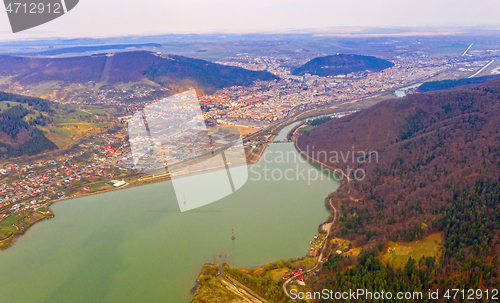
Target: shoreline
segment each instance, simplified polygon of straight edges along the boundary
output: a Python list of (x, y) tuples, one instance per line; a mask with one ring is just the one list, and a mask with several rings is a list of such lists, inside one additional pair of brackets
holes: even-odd
[[(93, 192), (79, 192), (74, 195), (51, 201), (44, 205), (47, 209), (48, 216), (46, 216), (32, 223), (24, 228), (22, 232), (16, 233), (12, 236), (4, 240), (0, 241), (0, 250), (5, 250), (11, 247), (16, 243), (17, 239), (23, 235), (31, 226), (41, 221), (55, 217), (49, 206), (55, 203), (73, 199), (85, 197), (98, 194), (102, 194), (126, 188), (130, 188), (167, 181), (171, 179), (169, 174), (164, 175), (152, 176), (145, 175), (143, 176), (139, 175), (138, 178), (133, 181), (129, 180), (126, 185), (118, 188), (111, 188)], [(277, 135), (273, 135), (269, 140), (270, 140), (254, 150), (246, 160), (249, 165), (257, 163)], [(331, 171), (338, 175), (334, 168), (332, 168), (317, 160), (313, 159), (298, 147), (298, 138), (293, 143), (296, 151), (312, 163), (325, 167)], [(193, 286), (190, 290), (193, 300), (196, 296), (196, 292), (203, 286), (198, 279), (201, 275), (196, 280)], [(329, 209), (329, 215), (325, 220), (318, 224), (318, 232), (320, 233), (325, 232), (321, 227), (328, 223), (333, 210)], [(206, 263), (202, 265), (201, 273), (203, 271), (203, 267), (207, 265), (214, 266), (212, 263)], [(299, 257), (299, 259), (308, 258), (308, 253), (304, 256)], [(295, 128), (286, 134), (287, 139), (289, 134), (295, 130)], [(233, 284), (238, 290), (241, 287), (238, 287)], [(282, 128), (290, 124), (286, 124)]]
[[(5, 239), (0, 241), (0, 251), (6, 250), (14, 245), (17, 239), (23, 235), (30, 227), (37, 223), (54, 217), (52, 210), (50, 210), (50, 206), (55, 203), (100, 194), (121, 190), (127, 188), (132, 188), (171, 180), (170, 174), (163, 174), (165, 175), (149, 176), (147, 175), (141, 176), (137, 179), (122, 186), (117, 188), (111, 188), (90, 192), (79, 192), (71, 196), (65, 197), (50, 201), (40, 207), (46, 207), (51, 216), (45, 217), (38, 220), (31, 224), (21, 232), (17, 232)], [(269, 145), (269, 143), (264, 143), (256, 154), (252, 154), (251, 158), (246, 161), (248, 165), (254, 164), (258, 162)], [(191, 174), (187, 174), (184, 178)], [(147, 179), (141, 179), (145, 177)], [(86, 184), (82, 185), (86, 187)]]
[(300, 155), (304, 156), (307, 160), (321, 167), (325, 167), (330, 171), (336, 175), (341, 183), (339, 187), (343, 185), (342, 184), (343, 177), (346, 177), (348, 182), (350, 181), (349, 176), (340, 170), (313, 158), (312, 158), (306, 153), (302, 150), (300, 148), (298, 145), (298, 137), (297, 139), (294, 143), (294, 148), (298, 151)]
[[(328, 217), (318, 225), (318, 234), (326, 234), (326, 235), (321, 245), (321, 252), (317, 259), (314, 265), (310, 268), (305, 270), (304, 272), (309, 272), (315, 270), (319, 267), (327, 246), (329, 237), (336, 221), (338, 217), (337, 210), (332, 203), (332, 199), (328, 197), (332, 194), (330, 193), (325, 199), (324, 203), (329, 213)], [(299, 148), (297, 143), (299, 138), (297, 136), (297, 140), (293, 143), (295, 148), (298, 153), (306, 158), (310, 162), (320, 166), (325, 167), (340, 178), (338, 170), (312, 158)], [(195, 290), (195, 292), (191, 302), (196, 301), (198, 290), (204, 286), (197, 278), (195, 285), (191, 290)], [(286, 280), (282, 285), (283, 294), (288, 295), (287, 285), (291, 282), (299, 277), (299, 274)], [(253, 268), (262, 268), (267, 265), (275, 263), (271, 262), (257, 266)], [(297, 258), (296, 260), (302, 260), (308, 257), (309, 253), (305, 255)], [(344, 185), (341, 181), (338, 189)], [(204, 266), (211, 263), (205, 263), (202, 267), (202, 272)], [(249, 288), (245, 285), (239, 285), (242, 287)], [(226, 290), (231, 291), (226, 285)], [(294, 131), (294, 127), (290, 132)], [(325, 203), (327, 199), (329, 203)], [(221, 286), (225, 286), (222, 282)], [(237, 289), (239, 288), (235, 285), (234, 285)], [(332, 208), (331, 210), (328, 205)], [(332, 219), (332, 214), (334, 215)]]
[[(0, 241), (0, 246), (6, 245), (0, 248), (2, 250), (8, 249), (14, 245), (19, 237), (20, 237), (33, 225), (43, 220), (52, 218), (54, 216), (50, 207), (51, 204), (59, 202), (98, 194), (102, 194), (122, 189), (131, 188), (139, 186), (157, 183), (170, 180), (169, 174), (155, 176), (141, 175), (132, 175), (133, 181), (129, 180), (126, 185), (116, 188), (110, 188), (92, 192), (87, 192), (81, 191), (71, 196), (65, 197), (51, 201), (41, 207), (46, 207), (47, 211), (46, 214), (51, 214), (51, 216), (42, 218), (25, 227), (22, 232), (15, 234), (7, 239)], [(270, 145), (275, 137), (275, 135), (270, 138), (271, 142), (267, 142), (256, 148), (255, 148), (254, 152), (250, 153), (251, 157), (247, 158), (247, 162), (249, 165), (257, 163)], [(200, 274), (190, 290), (192, 296), (191, 301), (195, 298), (199, 289), (205, 286), (201, 283), (198, 278), (202, 277), (203, 269), (206, 265), (211, 266), (216, 265), (212, 263), (206, 263), (201, 266)], [(294, 144), (295, 150), (301, 155), (305, 157), (309, 162), (326, 167), (333, 172), (333, 169), (316, 160), (311, 158), (303, 151), (298, 146), (298, 137)], [(223, 283), (222, 284), (227, 291), (232, 292), (229, 288), (230, 287), (234, 288), (239, 294), (244, 293), (249, 291), (244, 288), (248, 288), (248, 286), (234, 283), (227, 285)], [(318, 224), (318, 233), (323, 233), (327, 232), (321, 228), (329, 222), (333, 210), (329, 209), (329, 216)], [(298, 260), (306, 258), (310, 255), (307, 254), (296, 259)], [(254, 267), (259, 268), (264, 266), (267, 264), (264, 264)], [(219, 281), (219, 276), (214, 278)], [(287, 135), (293, 132), (293, 128)], [(324, 243), (328, 243), (326, 237)], [(323, 243), (323, 251), (325, 247)], [(314, 263), (319, 262), (319, 259)]]
[(37, 213), (44, 216), (43, 217), (29, 224), (21, 229), (20, 230), (18, 226), (14, 225), (17, 229), (12, 235), (5, 239), (0, 241), (0, 251), (5, 250), (13, 246), (17, 239), (23, 235), (28, 231), (30, 227), (34, 226), (37, 223), (54, 217), (54, 215), (52, 211), (47, 207), (47, 212), (43, 213), (37, 210), (36, 213)]

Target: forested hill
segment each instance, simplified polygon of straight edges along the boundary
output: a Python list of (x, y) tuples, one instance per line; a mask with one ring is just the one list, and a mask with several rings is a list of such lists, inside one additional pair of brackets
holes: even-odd
[(190, 83), (195, 87), (201, 87), (207, 92), (212, 92), (218, 89), (231, 86), (246, 86), (251, 85), (255, 80), (268, 81), (280, 79), (278, 77), (266, 71), (252, 71), (237, 67), (220, 65), (203, 60), (171, 55), (168, 59), (156, 62), (146, 69), (145, 74), (149, 79), (165, 87), (174, 88), (185, 83)]
[(442, 90), (459, 89), (469, 88), (483, 84), (498, 78), (500, 77), (498, 74), (493, 76), (488, 76), (472, 78), (467, 78), (451, 80), (446, 80), (426, 82), (421, 85), (417, 88), (418, 92), (429, 92)]
[(13, 76), (15, 81), (25, 84), (34, 84), (51, 81), (60, 81), (67, 84), (74, 83), (85, 83), (91, 81), (98, 83), (103, 82), (111, 84), (137, 82), (146, 79), (154, 81), (174, 91), (180, 91), (192, 86), (208, 93), (229, 86), (244, 86), (249, 85), (258, 80), (268, 81), (279, 78), (265, 71), (252, 71), (241, 68), (221, 65), (202, 60), (173, 55), (167, 56), (162, 56), (146, 51), (136, 51), (134, 52), (123, 52), (112, 55), (100, 55), (83, 57), (57, 58), (19, 57), (4, 55), (0, 55), (0, 76)]
[(330, 56), (316, 58), (297, 68), (291, 73), (294, 75), (303, 75), (307, 73), (324, 77), (327, 76), (334, 76), (342, 74), (346, 74), (356, 72), (361, 72), (367, 70), (374, 72), (395, 66), (393, 63), (386, 60), (370, 56), (354, 55), (339, 54)]
[[(330, 197), (340, 205), (341, 215), (336, 236), (351, 239), (356, 244), (382, 248), (387, 240), (398, 241), (415, 241), (433, 232), (444, 231), (444, 255), (442, 261), (432, 260), (432, 267), (423, 271), (418, 284), (413, 284), (412, 279), (417, 279), (410, 271), (410, 279), (404, 274), (398, 287), (420, 285), (483, 287), (500, 286), (500, 81), (494, 81), (478, 88), (434, 93), (412, 95), (405, 98), (388, 100), (360, 112), (325, 123), (298, 138), (298, 146), (317, 159), (342, 170), (362, 168), (367, 171), (363, 180), (346, 182)], [(367, 279), (376, 280), (376, 275), (392, 275), (373, 259), (370, 268), (358, 269), (353, 272), (343, 272), (330, 281), (354, 282)], [(388, 284), (398, 285), (393, 275)], [(427, 268), (425, 261), (420, 267)]]
[(3, 110), (0, 111), (0, 157), (16, 157), (24, 155), (34, 155), (46, 151), (57, 149), (55, 144), (45, 137), (44, 133), (35, 126), (39, 125), (44, 126), (52, 121), (50, 117), (53, 112), (48, 101), (42, 99), (17, 95), (8, 93), (0, 92), (0, 100)]

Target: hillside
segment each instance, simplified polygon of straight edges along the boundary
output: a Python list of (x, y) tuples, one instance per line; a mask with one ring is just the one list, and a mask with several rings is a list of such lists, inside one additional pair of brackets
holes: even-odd
[(34, 155), (46, 151), (57, 149), (57, 146), (45, 136), (43, 132), (36, 126), (44, 126), (52, 121), (50, 116), (53, 112), (47, 101), (41, 99), (22, 96), (0, 92), (0, 157), (16, 157), (24, 155)]
[(382, 70), (394, 66), (394, 64), (386, 60), (370, 56), (354, 55), (339, 54), (323, 57), (319, 57), (311, 60), (305, 64), (295, 69), (291, 74), (301, 76), (307, 73), (324, 77), (327, 76), (334, 76), (342, 74), (346, 74), (356, 72), (361, 72), (367, 70), (374, 72)]
[[(426, 265), (416, 263), (404, 265), (421, 270), (419, 284), (402, 273), (400, 283), (393, 277), (388, 283), (396, 286), (401, 283), (413, 288), (417, 285), (435, 286), (486, 287), (500, 283), (500, 158), (500, 115), (500, 81), (496, 80), (479, 88), (413, 95), (400, 99), (387, 100), (370, 108), (340, 119), (335, 119), (321, 125), (300, 137), (297, 145), (316, 159), (343, 170), (360, 168), (366, 171), (365, 178), (343, 183), (339, 190), (330, 196), (339, 206), (341, 214), (336, 236), (351, 240), (357, 246), (368, 244), (364, 251), (371, 251), (376, 255), (382, 252), (387, 240), (409, 242), (421, 239), (433, 232), (444, 232), (444, 256), (442, 261), (432, 260)], [(354, 288), (363, 279), (375, 280), (376, 275), (388, 274), (371, 254), (362, 256), (361, 261), (371, 260), (372, 268), (358, 263), (356, 270), (343, 272), (328, 281), (339, 288), (346, 287), (334, 281), (352, 281)], [(335, 157), (335, 151), (345, 157)], [(334, 268), (342, 268), (341, 261)]]
[(199, 59), (195, 59), (179, 56), (172, 56), (166, 59), (156, 62), (149, 66), (145, 71), (147, 78), (163, 86), (174, 90), (179, 86), (186, 86), (201, 87), (207, 92), (213, 92), (218, 89), (231, 86), (246, 86), (251, 85), (255, 80), (267, 81), (274, 80), (279, 78), (269, 72), (259, 71), (252, 71), (237, 67), (230, 66), (226, 66)]
[(264, 81), (278, 79), (277, 77), (267, 72), (259, 71), (251, 71), (236, 67), (225, 66), (202, 60), (178, 56), (161, 56), (145, 51), (115, 53), (109, 56), (101, 55), (82, 57), (58, 58), (18, 57), (6, 55), (0, 56), (0, 76), (12, 76), (14, 81), (24, 85), (35, 84), (52, 81), (60, 81), (65, 84), (94, 82), (112, 84), (136, 82), (146, 79), (152, 80), (174, 91), (183, 90), (187, 87), (194, 87), (209, 93), (228, 86), (236, 85), (241, 86), (248, 85), (258, 80)]
[(455, 89), (464, 88), (468, 88), (489, 82), (500, 77), (497, 75), (493, 76), (488, 76), (472, 78), (467, 78), (452, 80), (446, 80), (426, 82), (419, 86), (417, 90), (419, 92), (430, 92), (434, 91)]

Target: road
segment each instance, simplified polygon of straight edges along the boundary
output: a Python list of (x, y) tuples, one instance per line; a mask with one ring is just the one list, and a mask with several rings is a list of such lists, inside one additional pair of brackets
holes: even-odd
[(229, 277), (225, 276), (222, 265), (219, 268), (219, 274), (218, 276), (223, 284), (225, 284), (226, 288), (234, 294), (242, 299), (242, 302), (249, 303), (268, 303), (268, 301), (237, 281)]
[(472, 48), (473, 44), (473, 42), (466, 50), (462, 55), (462, 57), (466, 55), (468, 51)]
[(96, 119), (97, 119), (99, 118), (97, 114), (92, 113), (84, 109), (80, 109), (82, 108), (80, 107), (77, 109), (83, 112), (87, 113), (91, 115), (95, 115)]
[(488, 63), (482, 68), (474, 74), (468, 77), (468, 78), (472, 78), (478, 75), (491, 65), (495, 60), (492, 60)]
[(291, 297), (287, 289), (288, 284), (294, 280), (301, 275), (304, 275), (310, 272), (317, 270), (320, 266), (322, 262), (321, 261), (322, 258), (327, 245), (326, 244), (332, 227), (336, 221), (337, 217), (337, 211), (335, 207), (332, 204), (331, 197), (329, 200), (330, 207), (331, 206), (334, 211), (334, 218), (332, 222), (328, 224), (327, 225), (327, 230), (328, 228), (327, 234), (322, 244), (322, 248), (316, 264), (314, 267), (301, 273), (300, 275), (298, 274), (288, 279), (284, 282), (282, 287), (284, 292), (287, 297)]

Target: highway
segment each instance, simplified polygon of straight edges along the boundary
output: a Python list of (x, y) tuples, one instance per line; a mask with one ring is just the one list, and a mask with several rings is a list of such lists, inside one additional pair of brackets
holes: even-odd
[(470, 50), (473, 45), (473, 43), (471, 43), (471, 44), (462, 55), (462, 57), (466, 55), (469, 50)]
[(495, 60), (492, 60), (482, 68), (479, 71), (472, 75), (467, 78), (472, 78), (478, 75), (491, 65)]

